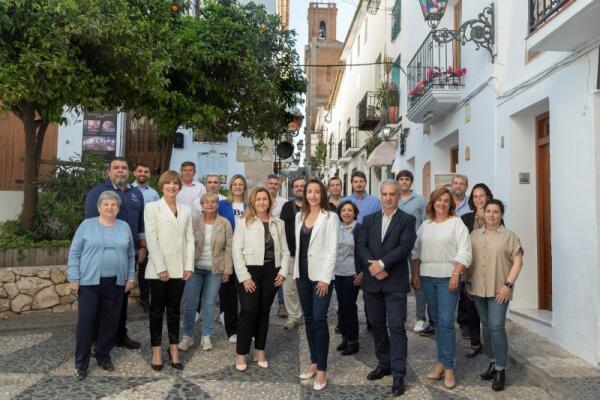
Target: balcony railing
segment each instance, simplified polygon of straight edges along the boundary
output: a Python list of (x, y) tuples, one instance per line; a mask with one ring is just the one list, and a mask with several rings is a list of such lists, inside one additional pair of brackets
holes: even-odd
[(560, 8), (566, 3), (571, 0), (529, 0), (529, 31), (532, 32), (534, 31), (542, 24), (552, 16), (559, 12)]
[(438, 43), (430, 33), (426, 38), (407, 67), (408, 85), (408, 108), (409, 110), (428, 94), (432, 89), (458, 90), (464, 88), (464, 78), (466, 73), (466, 69), (454, 64), (460, 64), (459, 55), (454, 52), (455, 47), (452, 42), (448, 43)]
[(372, 91), (367, 91), (357, 107), (358, 109), (358, 128), (362, 130), (371, 130), (378, 124), (381, 119), (381, 114), (379, 105), (377, 99), (376, 93)]
[(340, 139), (338, 143), (338, 147), (337, 156), (338, 160), (342, 159), (345, 148), (345, 141), (344, 139)]
[(359, 148), (358, 141), (358, 127), (353, 126), (355, 127), (349, 127), (346, 132), (345, 139), (345, 150), (347, 150), (351, 148)]

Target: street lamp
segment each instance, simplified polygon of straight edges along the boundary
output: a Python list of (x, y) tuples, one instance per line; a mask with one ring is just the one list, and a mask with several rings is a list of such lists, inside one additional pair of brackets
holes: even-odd
[(494, 20), (495, 15), (493, 3), (486, 7), (479, 13), (477, 18), (465, 21), (458, 30), (452, 30), (445, 28), (438, 30), (437, 27), (445, 12), (447, 4), (447, 0), (419, 0), (425, 20), (430, 27), (432, 36), (435, 41), (441, 44), (451, 42), (455, 40), (460, 41), (463, 46), (468, 42), (473, 42), (478, 50), (483, 47), (489, 51), (493, 62), (495, 57), (494, 50), (495, 27)]
[(304, 145), (304, 143), (302, 139), (300, 139), (296, 144), (297, 149), (301, 152)]

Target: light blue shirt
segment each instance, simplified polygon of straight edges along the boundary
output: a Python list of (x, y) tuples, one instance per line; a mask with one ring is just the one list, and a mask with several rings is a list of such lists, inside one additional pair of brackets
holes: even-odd
[(340, 276), (353, 276), (356, 274), (356, 270), (354, 254), (355, 249), (354, 234), (354, 230), (357, 224), (355, 220), (350, 225), (346, 226), (342, 223), (339, 225), (338, 242), (334, 274)]
[(144, 200), (144, 204), (147, 204), (151, 202), (157, 201), (161, 198), (160, 197), (157, 191), (148, 185), (146, 185), (142, 186), (137, 183), (137, 181), (132, 182), (132, 186), (137, 187), (142, 193)]
[(359, 209), (359, 213), (357, 217), (357, 222), (362, 223), (364, 217), (368, 215), (372, 214), (381, 210), (381, 203), (379, 199), (366, 193), (362, 198), (358, 198), (354, 192), (352, 194), (341, 199), (341, 202), (348, 200), (352, 201)]
[(415, 227), (417, 231), (421, 224), (427, 218), (426, 211), (426, 206), (427, 202), (423, 196), (412, 191), (409, 197), (405, 202), (400, 198), (398, 202), (398, 205), (401, 210), (415, 217), (416, 219), (416, 223)]
[(468, 198), (466, 195), (461, 203), (456, 205), (455, 215), (460, 218), (463, 215), (471, 212), (472, 211), (468, 203)]

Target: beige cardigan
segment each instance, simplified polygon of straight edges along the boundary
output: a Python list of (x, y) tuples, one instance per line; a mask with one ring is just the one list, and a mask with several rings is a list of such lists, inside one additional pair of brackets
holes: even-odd
[[(212, 274), (226, 274), (231, 275), (233, 270), (232, 249), (233, 232), (229, 221), (221, 216), (217, 215), (212, 229), (211, 238), (212, 262)], [(205, 226), (204, 215), (193, 216), (193, 232), (195, 240), (195, 265), (197, 265), (203, 248), (205, 235)]]

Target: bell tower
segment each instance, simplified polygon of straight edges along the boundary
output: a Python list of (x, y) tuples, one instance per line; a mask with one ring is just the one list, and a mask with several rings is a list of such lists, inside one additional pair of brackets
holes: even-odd
[(327, 42), (336, 42), (336, 29), (337, 7), (335, 3), (326, 3), (312, 2), (309, 4), (308, 15), (308, 31), (309, 33), (308, 42), (310, 42), (314, 39)]

